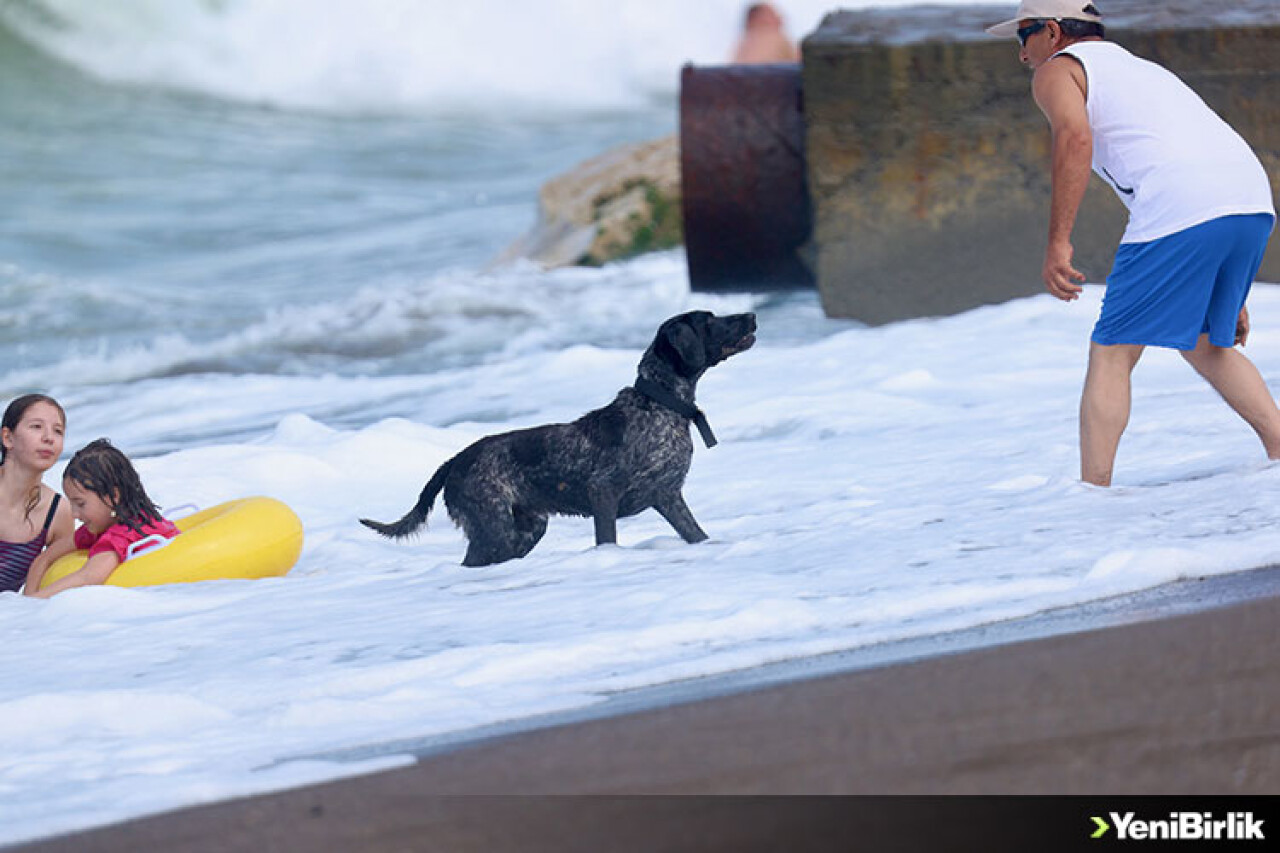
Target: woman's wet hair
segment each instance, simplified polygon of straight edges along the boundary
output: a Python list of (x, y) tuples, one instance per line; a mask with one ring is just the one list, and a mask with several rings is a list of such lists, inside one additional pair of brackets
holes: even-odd
[(76, 453), (67, 465), (63, 476), (112, 505), (117, 522), (124, 524), (136, 532), (143, 533), (142, 525), (161, 519), (160, 510), (148, 496), (131, 461), (105, 437), (91, 442)]

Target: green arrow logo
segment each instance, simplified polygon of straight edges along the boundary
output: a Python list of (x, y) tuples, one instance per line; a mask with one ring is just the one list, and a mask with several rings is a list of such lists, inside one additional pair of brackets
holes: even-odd
[(1091, 818), (1098, 828), (1091, 834), (1091, 838), (1096, 839), (1102, 837), (1110, 828), (1106, 821), (1101, 818), (1095, 816)]

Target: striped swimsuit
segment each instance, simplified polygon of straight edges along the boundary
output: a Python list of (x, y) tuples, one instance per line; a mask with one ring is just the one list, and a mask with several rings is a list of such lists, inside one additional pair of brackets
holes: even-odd
[(43, 549), (61, 496), (55, 493), (41, 531), (36, 537), (25, 543), (12, 543), (0, 541), (0, 592), (9, 591), (18, 591), (25, 581), (31, 564)]

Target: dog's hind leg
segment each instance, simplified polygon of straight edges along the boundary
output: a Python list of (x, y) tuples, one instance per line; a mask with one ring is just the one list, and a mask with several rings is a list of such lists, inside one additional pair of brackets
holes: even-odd
[(703, 541), (709, 538), (699, 525), (685, 502), (681, 493), (677, 492), (672, 496), (666, 496), (655, 503), (655, 508), (668, 522), (685, 541), (691, 544)]
[(468, 526), (468, 547), (462, 562), (464, 566), (476, 567), (494, 564), (524, 556), (532, 546), (532, 542), (521, 550), (522, 538), (510, 525), (498, 525), (486, 523), (478, 526)]
[(545, 533), (547, 520), (530, 513), (517, 513), (514, 508), (502, 501), (488, 501), (482, 506), (450, 507), (450, 511), (462, 527), (468, 538), (468, 548), (463, 560), (464, 566), (484, 566), (522, 557), (529, 553)]
[(548, 526), (548, 516), (517, 505), (512, 512), (515, 524), (517, 557), (524, 557), (531, 551), (544, 536)]
[(468, 567), (481, 567), (503, 562), (505, 558), (495, 556), (488, 551), (485, 547), (481, 546), (474, 542), (470, 542), (466, 552), (462, 561), (462, 565)]

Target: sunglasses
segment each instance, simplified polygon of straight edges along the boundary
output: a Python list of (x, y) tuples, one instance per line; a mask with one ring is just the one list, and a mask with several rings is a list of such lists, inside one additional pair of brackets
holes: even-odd
[(1047, 21), (1043, 20), (1039, 20), (1031, 23), (1026, 26), (1017, 29), (1016, 34), (1021, 46), (1025, 47), (1027, 42), (1030, 37), (1043, 29), (1047, 26)]

